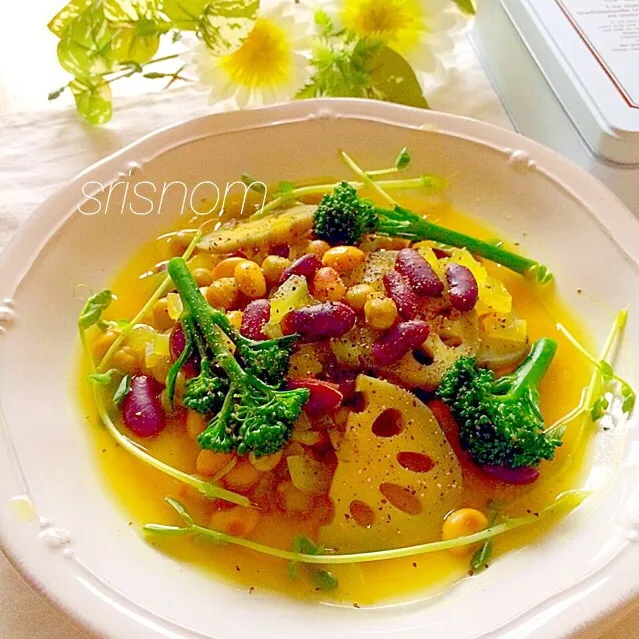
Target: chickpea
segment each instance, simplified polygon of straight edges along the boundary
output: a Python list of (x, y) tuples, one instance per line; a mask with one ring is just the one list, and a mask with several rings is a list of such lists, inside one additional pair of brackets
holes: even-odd
[(295, 487), (290, 481), (284, 481), (277, 486), (277, 493), (282, 507), (286, 512), (299, 513), (305, 513), (311, 511), (314, 505), (313, 498), (310, 494), (304, 492)]
[(373, 288), (367, 284), (358, 284), (348, 289), (345, 295), (345, 300), (347, 304), (357, 311), (362, 311), (369, 297), (373, 291)]
[(242, 311), (234, 310), (236, 311), (229, 311), (227, 314), (227, 318), (236, 329), (240, 330), (242, 322), (243, 315)]
[(166, 381), (167, 376), (172, 364), (169, 358), (165, 358), (163, 357), (156, 362), (150, 371), (155, 380), (164, 385)]
[(204, 268), (195, 268), (192, 272), (193, 277), (199, 287), (208, 287), (214, 280), (212, 272), (208, 269)]
[(369, 299), (365, 304), (364, 309), (366, 321), (369, 326), (377, 330), (384, 330), (389, 328), (397, 321), (398, 311), (396, 304), (392, 299), (385, 297), (374, 297)]
[(127, 374), (133, 374), (139, 371), (139, 366), (138, 359), (135, 353), (129, 346), (124, 346), (117, 350), (111, 359), (111, 362), (114, 367)]
[(233, 277), (235, 269), (237, 265), (245, 260), (245, 258), (239, 257), (230, 257), (224, 259), (220, 262), (217, 265), (213, 270), (213, 279), (217, 280), (222, 278)]
[(346, 293), (346, 288), (338, 272), (334, 269), (330, 267), (323, 267), (318, 270), (313, 280), (313, 291), (314, 297), (323, 302), (332, 301), (338, 301), (342, 300)]
[(199, 413), (190, 409), (187, 414), (186, 423), (186, 430), (190, 438), (194, 440), (206, 429), (207, 423), (203, 416)]
[(326, 242), (322, 240), (314, 240), (309, 243), (307, 249), (307, 253), (312, 253), (322, 258), (326, 252), (330, 249), (330, 245)]
[(289, 259), (275, 255), (269, 255), (263, 260), (262, 267), (266, 281), (270, 285), (274, 285), (279, 283), (282, 272), (292, 263)]
[(249, 490), (259, 481), (261, 474), (247, 459), (241, 459), (230, 472), (224, 476), (223, 481), (225, 487), (232, 491), (241, 492), (245, 492)]
[[(454, 511), (448, 515), (443, 524), (442, 531), (442, 540), (448, 540), (473, 534), (485, 529), (488, 525), (488, 521), (486, 516), (482, 512), (472, 508), (463, 508)], [(472, 545), (450, 549), (452, 553), (459, 556), (464, 556), (470, 554), (474, 549)]]
[(255, 469), (262, 472), (267, 472), (273, 470), (278, 464), (282, 458), (282, 451), (271, 455), (256, 457), (252, 451), (249, 455), (249, 460)]
[(231, 508), (216, 511), (211, 515), (209, 523), (210, 528), (237, 537), (245, 537), (251, 534), (258, 524), (260, 517), (259, 511), (255, 508), (239, 506), (235, 506)]
[(339, 246), (330, 249), (325, 253), (322, 259), (324, 265), (334, 268), (341, 274), (349, 273), (359, 266), (365, 261), (366, 257), (365, 253), (361, 250), (353, 246)]
[(237, 304), (239, 296), (239, 290), (234, 277), (223, 277), (214, 281), (206, 290), (206, 299), (211, 306), (228, 310), (232, 308)]
[[(228, 453), (224, 453), (207, 450), (201, 450), (196, 461), (196, 473), (206, 476), (213, 476), (216, 474), (230, 462), (233, 456)], [(188, 426), (188, 417), (187, 419), (187, 428)]]
[(168, 302), (166, 297), (156, 301), (152, 309), (153, 323), (155, 327), (158, 331), (165, 331), (173, 327), (175, 323), (169, 315), (168, 308)]
[(261, 298), (265, 296), (266, 292), (266, 282), (264, 274), (260, 266), (254, 262), (247, 260), (239, 263), (235, 268), (234, 274), (235, 280), (239, 289), (243, 294), (252, 299)]
[(92, 348), (94, 357), (98, 362), (101, 361), (104, 356), (118, 336), (118, 332), (111, 330), (107, 330), (99, 335), (94, 342)]

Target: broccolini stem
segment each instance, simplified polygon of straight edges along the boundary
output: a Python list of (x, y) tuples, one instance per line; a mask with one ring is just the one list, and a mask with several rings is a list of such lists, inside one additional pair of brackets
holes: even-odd
[(546, 268), (533, 260), (506, 250), (499, 246), (430, 222), (415, 213), (397, 205), (393, 210), (382, 207), (375, 207), (379, 221), (375, 229), (377, 233), (390, 236), (401, 237), (415, 241), (424, 240), (429, 240), (460, 248), (467, 248), (470, 252), (502, 265), (522, 275), (532, 275), (540, 283), (546, 283), (551, 277)]
[(517, 395), (530, 389), (537, 389), (551, 364), (557, 349), (557, 342), (550, 338), (541, 338), (534, 343), (527, 357), (512, 375), (507, 377), (512, 381), (510, 388), (509, 395)]
[(177, 256), (169, 261), (167, 269), (170, 276), (177, 288), (183, 301), (186, 311), (188, 311), (199, 328), (217, 364), (222, 367), (232, 382), (244, 377), (245, 373), (239, 365), (234, 357), (222, 343), (218, 329), (218, 317), (219, 311), (215, 311), (209, 306), (199, 290), (195, 281), (192, 276), (184, 259)]

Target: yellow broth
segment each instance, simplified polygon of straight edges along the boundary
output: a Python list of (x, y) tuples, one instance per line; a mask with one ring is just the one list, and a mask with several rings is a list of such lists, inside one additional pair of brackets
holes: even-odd
[[(351, 605), (379, 604), (394, 599), (418, 599), (468, 574), (470, 556), (458, 557), (448, 551), (403, 559), (344, 566), (327, 566), (339, 581), (339, 588), (330, 594), (317, 589), (304, 567), (300, 567), (297, 579), (290, 579), (288, 563), (231, 545), (221, 546), (189, 538), (148, 538), (157, 548), (182, 561), (222, 576), (246, 589), (257, 588), (281, 592), (300, 599), (325, 600)], [(203, 526), (207, 524), (212, 505), (174, 480), (145, 465), (121, 449), (100, 424), (85, 380), (86, 368), (83, 364), (79, 381), (82, 408), (87, 413), (101, 473), (136, 529), (149, 522), (179, 525), (181, 521), (164, 500), (167, 495), (177, 497)], [(546, 423), (551, 423), (574, 408), (589, 377), (589, 372), (568, 342), (554, 327), (560, 321), (580, 338), (587, 341), (578, 323), (550, 290), (542, 294), (521, 277), (505, 269), (485, 262), (490, 274), (502, 279), (513, 298), (513, 306), (519, 316), (527, 320), (530, 342), (546, 335), (559, 343), (557, 355), (541, 387), (542, 408)], [(576, 455), (573, 447), (578, 421), (569, 427), (562, 445), (552, 462), (542, 462), (540, 479), (532, 485), (516, 487), (484, 481), (478, 473), (464, 471), (463, 505), (485, 511), (490, 500), (498, 500), (511, 517), (542, 509), (562, 492), (577, 487), (583, 466), (583, 450)], [(106, 314), (111, 319), (133, 317), (160, 283), (163, 274), (139, 278), (166, 257), (167, 240), (155, 240), (141, 248), (113, 280), (111, 288), (118, 297)], [(296, 535), (303, 534), (316, 540), (319, 527), (327, 516), (327, 509), (320, 504), (314, 513), (297, 515), (274, 508), (261, 518), (250, 539), (289, 550)], [(160, 435), (143, 443), (151, 454), (188, 473), (194, 472), (199, 446), (185, 433), (184, 423), (171, 423)], [(427, 206), (430, 220), (484, 239), (495, 238), (495, 232), (449, 206)], [(539, 524), (518, 529), (495, 539), (493, 560), (505, 551), (526, 546), (552, 525), (551, 518)], [(425, 202), (416, 198), (402, 200), (404, 205), (415, 210), (425, 210)], [(193, 227), (198, 221), (181, 221), (181, 227)]]

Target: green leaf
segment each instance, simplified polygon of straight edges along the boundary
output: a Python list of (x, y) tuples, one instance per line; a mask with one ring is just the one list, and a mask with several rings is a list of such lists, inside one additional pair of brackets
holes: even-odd
[(372, 62), (371, 80), (374, 97), (395, 103), (422, 108), (429, 108), (428, 103), (423, 95), (421, 87), (410, 64), (398, 53), (385, 45), (375, 57)]
[(622, 410), (625, 414), (629, 415), (634, 409), (636, 401), (636, 394), (632, 387), (630, 387), (626, 382), (622, 382), (621, 388), (622, 396), (624, 399), (622, 406)]
[(115, 320), (115, 323), (118, 328), (124, 329), (129, 327), (131, 323), (131, 321), (127, 319), (123, 318), (122, 318)]
[(164, 0), (162, 9), (165, 14), (177, 29), (184, 31), (193, 31), (199, 29), (199, 24), (205, 8), (210, 0)]
[(241, 177), (242, 182), (248, 187), (252, 190), (260, 194), (266, 194), (266, 187), (264, 183), (255, 179), (249, 175), (243, 174)]
[(131, 376), (127, 374), (122, 379), (115, 392), (113, 396), (113, 402), (116, 407), (119, 407), (126, 396), (130, 392), (131, 388)]
[(160, 43), (160, 35), (156, 33), (148, 35), (141, 35), (138, 31), (136, 27), (120, 29), (114, 38), (112, 45), (113, 55), (116, 60), (121, 63), (131, 61), (141, 64), (148, 62), (154, 57), (158, 50)]
[(614, 376), (614, 372), (612, 366), (608, 362), (604, 360), (600, 360), (599, 364), (599, 368), (604, 382), (610, 382)]
[(150, 61), (158, 50), (161, 34), (168, 32), (172, 25), (163, 18), (158, 10), (157, 3), (146, 0), (104, 0), (104, 8), (105, 16), (110, 22), (114, 23), (113, 28), (117, 29), (112, 46), (113, 56), (120, 63), (131, 61), (140, 64)]
[(323, 569), (317, 569), (311, 568), (310, 570), (313, 583), (316, 587), (325, 592), (329, 592), (333, 591), (339, 587), (339, 582), (333, 574), (327, 570)]
[(114, 375), (119, 372), (115, 369), (111, 369), (104, 373), (96, 373), (88, 375), (88, 380), (92, 383), (103, 386), (109, 385), (112, 381)]
[(112, 118), (112, 93), (110, 84), (100, 76), (95, 76), (91, 77), (77, 77), (68, 85), (73, 94), (78, 112), (89, 124), (100, 125), (106, 123)]
[(97, 323), (101, 318), (102, 313), (104, 312), (115, 298), (110, 290), (106, 289), (94, 295), (93, 295), (86, 301), (78, 319), (78, 324), (81, 329), (86, 329)]
[(609, 406), (609, 402), (607, 398), (603, 395), (594, 401), (590, 411), (591, 420), (595, 422), (601, 419), (605, 414)]
[(100, 2), (93, 2), (89, 7), (71, 21), (62, 34), (57, 51), (59, 62), (65, 70), (77, 77), (87, 77), (106, 73), (114, 69), (116, 62), (112, 55), (111, 46), (115, 33), (105, 16), (103, 8)]
[(472, 0), (453, 0), (460, 10), (464, 13), (471, 15), (475, 15), (476, 11)]
[(60, 38), (65, 30), (72, 21), (78, 16), (90, 5), (92, 0), (72, 0), (68, 4), (59, 11), (52, 19), (47, 26), (50, 31)]
[(251, 31), (256, 20), (260, 3), (259, 0), (212, 0), (205, 8), (200, 20), (200, 27), (203, 40), (214, 56), (225, 56), (240, 48)]
[(411, 161), (411, 157), (408, 149), (404, 146), (399, 153), (395, 161), (395, 167), (399, 170), (405, 168), (409, 165)]
[(547, 440), (561, 442), (564, 436), (566, 429), (566, 424), (560, 424), (554, 428), (547, 430), (545, 434)]
[(290, 193), (295, 190), (295, 186), (292, 182), (288, 181), (280, 181), (279, 184), (278, 189), (279, 187), (279, 193), (283, 195), (286, 194)]
[(475, 575), (485, 570), (488, 566), (488, 560), (489, 560), (493, 550), (493, 544), (492, 540), (487, 540), (473, 555), (470, 564), (470, 571), (471, 575)]
[(63, 86), (56, 90), (49, 93), (48, 96), (48, 100), (51, 101), (55, 100), (60, 97), (67, 87)]
[(325, 547), (319, 546), (309, 538), (303, 535), (297, 535), (294, 540), (293, 547), (294, 552), (302, 554), (315, 555), (319, 555), (325, 553)]

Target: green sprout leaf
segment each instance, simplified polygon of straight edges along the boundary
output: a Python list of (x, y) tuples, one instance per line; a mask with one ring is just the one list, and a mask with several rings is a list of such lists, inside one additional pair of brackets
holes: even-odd
[(77, 17), (91, 4), (92, 0), (72, 0), (56, 14), (47, 26), (49, 30), (59, 38), (61, 38), (65, 30), (73, 20)]
[(626, 382), (621, 383), (621, 390), (623, 399), (622, 410), (627, 415), (633, 412), (636, 402), (636, 393), (632, 387)]
[(320, 590), (326, 592), (333, 591), (339, 587), (339, 583), (335, 576), (330, 571), (322, 569), (311, 569), (311, 578), (315, 586)]
[(127, 374), (122, 379), (115, 392), (113, 396), (113, 404), (117, 407), (119, 407), (126, 396), (127, 396), (131, 389), (131, 376)]
[(606, 412), (609, 407), (609, 402), (607, 398), (603, 395), (595, 400), (590, 410), (590, 417), (593, 422), (599, 421), (606, 413)]
[(476, 575), (483, 571), (488, 567), (488, 563), (493, 551), (493, 540), (488, 540), (475, 552), (471, 560), (470, 567), (470, 575)]
[(371, 63), (372, 70), (371, 74), (372, 86), (379, 99), (399, 104), (427, 109), (429, 105), (423, 94), (422, 89), (412, 68), (405, 58), (391, 48), (384, 46), (373, 59)]
[(102, 314), (109, 306), (115, 298), (113, 294), (110, 290), (106, 289), (94, 295), (93, 295), (86, 301), (78, 319), (78, 324), (81, 329), (86, 329), (96, 324), (101, 318)]
[(279, 190), (279, 194), (283, 195), (291, 193), (295, 190), (295, 186), (292, 182), (288, 181), (280, 181), (278, 186)]
[(266, 194), (266, 187), (264, 183), (258, 180), (256, 180), (248, 174), (243, 174), (241, 177), (242, 182), (250, 189), (260, 194)]
[(606, 383), (610, 382), (614, 377), (614, 372), (612, 367), (610, 363), (604, 360), (600, 360), (598, 365), (602, 376), (602, 380)]
[(112, 382), (114, 375), (119, 372), (115, 369), (111, 369), (104, 373), (96, 373), (88, 375), (88, 380), (92, 383), (103, 386), (107, 386)]
[(399, 170), (405, 168), (409, 165), (411, 161), (411, 157), (408, 149), (404, 146), (399, 153), (395, 161), (395, 167)]
[(110, 84), (100, 76), (95, 76), (91, 77), (77, 77), (68, 85), (74, 96), (77, 110), (80, 116), (91, 124), (98, 125), (104, 124), (110, 120), (112, 116), (112, 92)]
[(61, 36), (57, 51), (59, 62), (65, 70), (77, 77), (86, 77), (104, 74), (114, 69), (116, 62), (112, 55), (111, 46), (115, 33), (105, 16), (102, 4), (94, 1), (90, 6), (70, 21)]
[(203, 40), (214, 56), (224, 56), (232, 53), (241, 47), (255, 24), (259, 7), (259, 0), (216, 0), (206, 5), (200, 20), (200, 28)]
[(472, 0), (453, 0), (460, 10), (464, 13), (470, 15), (475, 15), (476, 11)]

